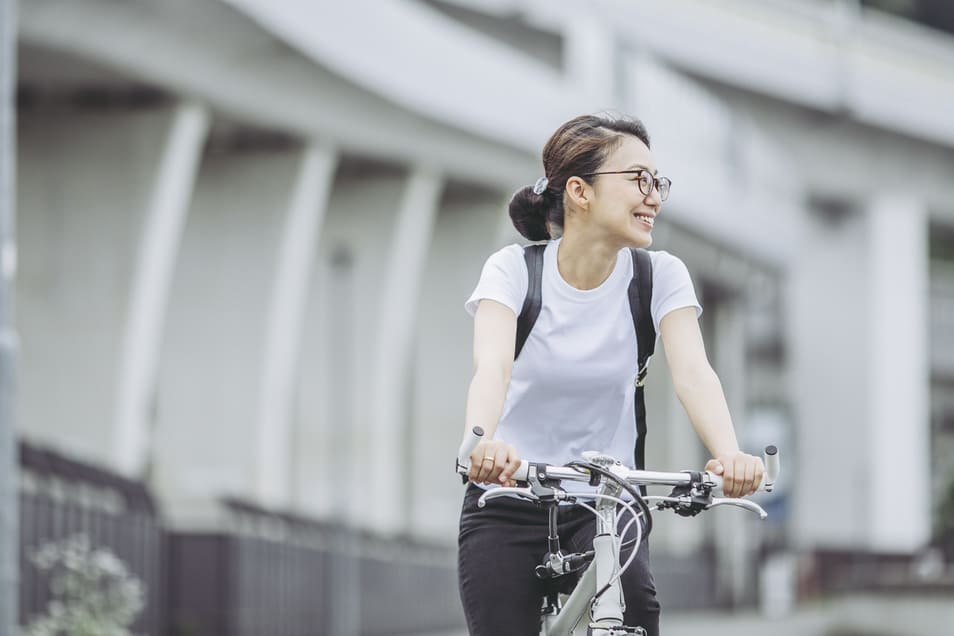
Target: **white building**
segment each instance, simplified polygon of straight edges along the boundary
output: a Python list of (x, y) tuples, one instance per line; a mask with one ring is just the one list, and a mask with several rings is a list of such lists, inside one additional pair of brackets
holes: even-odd
[[(930, 540), (935, 491), (951, 478), (954, 425), (954, 266), (942, 261), (954, 224), (954, 39), (878, 13), (854, 13), (827, 2), (602, 0), (585, 4), (539, 0), (353, 0), (346, 2), (183, 0), (140, 2), (32, 0), (20, 6), (18, 323), (22, 339), (17, 420), (21, 436), (150, 482), (178, 528), (215, 528), (223, 495), (320, 518), (339, 518), (386, 535), (405, 533), (453, 544), (461, 491), (449, 467), (460, 437), (470, 366), (471, 321), (461, 308), (488, 254), (517, 238), (503, 209), (512, 191), (541, 175), (540, 151), (550, 133), (568, 117), (609, 107), (637, 114), (649, 127), (657, 162), (675, 183), (654, 243), (686, 261), (705, 306), (702, 322), (714, 366), (723, 380), (741, 439), (750, 451), (770, 441), (782, 447), (788, 505), (776, 507), (792, 546), (914, 553)], [(738, 591), (759, 527), (731, 511), (700, 520), (660, 519), (655, 551), (678, 555), (715, 540)], [(700, 466), (706, 457), (670, 387), (663, 355), (651, 373), (649, 463), (665, 471)]]

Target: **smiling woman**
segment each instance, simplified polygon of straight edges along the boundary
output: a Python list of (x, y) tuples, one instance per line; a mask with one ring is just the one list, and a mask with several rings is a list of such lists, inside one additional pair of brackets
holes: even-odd
[[(470, 457), (470, 482), (462, 508), (459, 541), (460, 591), (471, 635), (538, 634), (541, 602), (549, 589), (532, 574), (546, 552), (547, 512), (519, 499), (491, 512), (478, 510), (475, 503), (483, 490), (509, 483), (523, 455), (558, 466), (579, 458), (583, 451), (596, 450), (634, 467), (638, 437), (633, 414), (640, 410), (634, 390), (638, 372), (638, 346), (628, 292), (635, 268), (630, 248), (647, 248), (652, 242), (652, 228), (671, 187), (668, 178), (659, 176), (644, 125), (629, 116), (587, 115), (568, 121), (555, 132), (543, 150), (544, 177), (514, 194), (509, 211), (515, 227), (530, 241), (550, 240), (543, 249), (539, 315), (515, 357), (517, 324), (531, 285), (523, 246), (511, 244), (488, 258), (477, 286), (464, 307), (474, 316), (474, 373), (467, 399), (465, 431), (480, 426), (486, 433)], [(707, 360), (697, 320), (701, 311), (687, 269), (676, 256), (653, 250), (650, 311), (656, 332), (662, 335), (675, 389), (700, 437), (714, 457), (706, 468), (724, 476), (727, 496), (753, 493), (762, 477), (762, 460), (740, 452), (720, 383)], [(649, 565), (648, 546), (643, 545), (622, 578), (626, 625), (645, 627), (649, 636), (657, 636), (660, 610)], [(576, 549), (591, 544), (597, 528), (593, 517), (568, 508), (560, 511), (560, 538)], [(585, 497), (593, 490), (582, 484), (576, 495)]]

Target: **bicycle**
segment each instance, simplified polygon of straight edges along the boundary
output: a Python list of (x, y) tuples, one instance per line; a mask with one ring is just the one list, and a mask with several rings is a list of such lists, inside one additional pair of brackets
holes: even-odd
[[(763, 521), (768, 515), (758, 504), (748, 499), (714, 497), (722, 489), (722, 477), (707, 471), (661, 472), (628, 469), (616, 458), (592, 451), (583, 452), (583, 460), (559, 466), (523, 461), (512, 478), (519, 486), (503, 486), (486, 490), (477, 503), (482, 509), (488, 501), (502, 496), (521, 497), (546, 507), (549, 513), (548, 550), (535, 572), (540, 579), (554, 579), (583, 571), (572, 592), (565, 596), (556, 591), (549, 592), (543, 600), (540, 636), (646, 636), (644, 627), (623, 625), (624, 604), (620, 576), (633, 561), (643, 538), (649, 535), (652, 527), (651, 504), (658, 510), (670, 510), (682, 516), (694, 516), (705, 510), (724, 505), (736, 506), (756, 513)], [(557, 527), (557, 507), (562, 501), (583, 506), (597, 517), (597, 531), (592, 550), (565, 555), (560, 549)], [(456, 470), (466, 485), (470, 467), (469, 456), (483, 436), (483, 429), (476, 427), (463, 438), (458, 454)], [(765, 473), (759, 489), (770, 493), (779, 474), (779, 458), (776, 446), (767, 446), (764, 453)], [(563, 481), (586, 482), (599, 490), (579, 496), (560, 488)], [(669, 496), (645, 496), (646, 485), (672, 486)], [(617, 531), (622, 509), (632, 516), (622, 531)], [(632, 524), (636, 524), (634, 539), (622, 544), (619, 537), (626, 536)], [(620, 552), (633, 545), (626, 562), (620, 565)], [(624, 492), (631, 496), (632, 502), (621, 498)], [(594, 507), (582, 500), (595, 499)]]

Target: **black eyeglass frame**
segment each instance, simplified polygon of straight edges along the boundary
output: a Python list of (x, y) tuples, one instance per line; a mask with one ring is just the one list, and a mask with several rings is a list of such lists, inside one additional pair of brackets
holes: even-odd
[[(649, 174), (652, 178), (652, 185), (659, 193), (661, 201), (667, 201), (672, 183), (671, 179), (664, 176), (660, 177), (654, 176), (646, 169), (639, 169), (637, 170), (611, 171), (606, 171), (583, 174), (578, 176), (584, 177), (614, 174), (631, 174), (640, 175), (643, 173)], [(637, 186), (641, 193), (648, 197), (652, 191), (647, 192), (642, 189), (642, 178), (637, 180)], [(665, 196), (660, 188), (660, 183), (665, 181), (667, 185)]]

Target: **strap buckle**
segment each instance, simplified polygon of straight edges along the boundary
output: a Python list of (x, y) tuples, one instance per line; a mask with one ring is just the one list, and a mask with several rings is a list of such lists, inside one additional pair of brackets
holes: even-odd
[(643, 365), (639, 370), (636, 377), (634, 384), (635, 388), (640, 388), (644, 386), (645, 382), (648, 372), (649, 358), (647, 358)]

